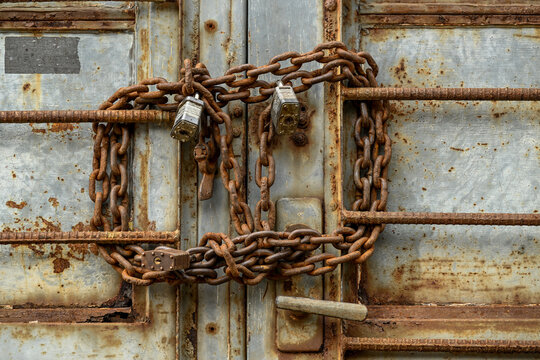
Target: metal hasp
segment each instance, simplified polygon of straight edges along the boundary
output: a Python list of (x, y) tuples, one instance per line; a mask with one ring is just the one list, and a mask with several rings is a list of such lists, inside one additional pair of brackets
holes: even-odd
[(304, 312), (348, 320), (363, 321), (367, 316), (367, 307), (362, 304), (347, 303), (341, 302), (321, 300), (317, 300), (306, 298), (282, 296), (278, 296), (276, 299), (276, 307), (279, 309)]
[(284, 86), (280, 80), (275, 89), (272, 100), (271, 117), (276, 129), (277, 134), (284, 135), (292, 134), (296, 130), (300, 116), (300, 105), (292, 86)]
[(190, 255), (185, 251), (167, 247), (157, 247), (157, 249), (145, 251), (141, 256), (142, 267), (146, 269), (162, 271), (172, 271), (186, 269), (190, 264)]
[(186, 142), (196, 138), (198, 132), (204, 106), (204, 102), (199, 99), (199, 95), (195, 93), (195, 97), (187, 96), (179, 105), (174, 124), (170, 134), (172, 138), (174, 138), (182, 142)]

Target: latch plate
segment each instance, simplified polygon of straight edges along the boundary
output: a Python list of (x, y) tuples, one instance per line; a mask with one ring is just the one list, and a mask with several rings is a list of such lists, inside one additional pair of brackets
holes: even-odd
[(190, 255), (185, 251), (164, 247), (159, 247), (155, 249), (146, 251), (142, 254), (141, 260), (143, 268), (158, 271), (170, 271), (181, 270), (189, 267), (190, 261)]

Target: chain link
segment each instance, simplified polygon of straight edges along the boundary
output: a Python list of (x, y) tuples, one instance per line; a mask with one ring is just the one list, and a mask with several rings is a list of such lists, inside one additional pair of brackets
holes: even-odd
[[(260, 199), (256, 205), (254, 217), (246, 202), (245, 173), (236, 160), (232, 145), (233, 135), (231, 119), (222, 109), (231, 101), (240, 100), (246, 103), (256, 103), (268, 100), (272, 95), (277, 82), (266, 82), (259, 78), (268, 73), (280, 77), (283, 84), (291, 85), (297, 94), (320, 82), (340, 82), (349, 87), (377, 87), (376, 76), (379, 69), (369, 53), (349, 51), (342, 42), (327, 42), (306, 53), (287, 52), (272, 58), (268, 64), (258, 67), (246, 64), (231, 68), (223, 76), (212, 78), (203, 64), (193, 65), (187, 58), (181, 71), (182, 79), (177, 82), (169, 82), (161, 78), (146, 79), (139, 84), (120, 89), (101, 105), (100, 109), (143, 109), (150, 105), (166, 111), (175, 111), (184, 97), (199, 93), (203, 101), (207, 117), (203, 119), (198, 143), (193, 150), (200, 172), (212, 179), (218, 168), (223, 185), (229, 193), (230, 215), (238, 236), (232, 238), (222, 233), (207, 233), (202, 236), (197, 247), (187, 250), (191, 260), (189, 268), (181, 271), (152, 271), (141, 267), (142, 247), (133, 245), (123, 247), (99, 247), (100, 255), (120, 273), (125, 281), (138, 285), (148, 285), (155, 282), (220, 284), (232, 280), (245, 284), (256, 284), (265, 279), (281, 279), (300, 274), (319, 275), (332, 271), (340, 264), (347, 262), (363, 263), (373, 252), (375, 243), (385, 225), (340, 227), (330, 234), (323, 234), (311, 229), (300, 229), (290, 232), (274, 231), (276, 211), (269, 192), (276, 175), (276, 164), (271, 151), (275, 129), (270, 118), (270, 104), (265, 108), (258, 118), (257, 127), (259, 150), (255, 171), (255, 181), (260, 190)], [(94, 147), (93, 170), (90, 176), (89, 194), (95, 205), (94, 215), (90, 222), (93, 230), (129, 230), (128, 162), (129, 130), (126, 125), (94, 124)], [(354, 137), (357, 148), (357, 159), (354, 166), (354, 182), (357, 190), (353, 210), (362, 211), (385, 211), (388, 195), (387, 175), (391, 152), (391, 141), (387, 133), (388, 103), (381, 101), (362, 101), (357, 104), (357, 117), (354, 128)], [(315, 250), (326, 244), (343, 252), (340, 256), (326, 252), (315, 254)], [(313, 62), (322, 64), (321, 68), (311, 71), (301, 70), (302, 65)], [(108, 215), (105, 205), (108, 200), (110, 211)]]

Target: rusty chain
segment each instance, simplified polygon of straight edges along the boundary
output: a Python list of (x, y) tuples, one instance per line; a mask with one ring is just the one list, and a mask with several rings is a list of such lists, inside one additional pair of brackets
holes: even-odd
[[(270, 74), (280, 77), (283, 84), (291, 85), (297, 94), (320, 82), (340, 82), (349, 87), (379, 87), (375, 79), (379, 68), (369, 53), (349, 51), (342, 42), (330, 42), (319, 45), (308, 53), (287, 52), (272, 58), (268, 64), (258, 67), (246, 64), (231, 68), (223, 76), (212, 78), (204, 65), (199, 63), (193, 67), (190, 60), (185, 60), (180, 82), (169, 82), (161, 78), (147, 79), (136, 85), (121, 88), (101, 105), (100, 109), (130, 109), (141, 110), (152, 104), (161, 110), (174, 111), (185, 97), (198, 93), (202, 98), (207, 117), (203, 119), (198, 142), (193, 152), (203, 178), (200, 185), (206, 187), (203, 197), (210, 198), (214, 174), (218, 169), (223, 184), (229, 194), (231, 219), (238, 236), (232, 238), (222, 233), (207, 233), (202, 236), (197, 247), (186, 250), (191, 258), (189, 268), (178, 271), (155, 271), (141, 267), (141, 255), (144, 251), (139, 245), (99, 247), (100, 253), (122, 276), (125, 281), (138, 285), (149, 285), (155, 282), (220, 284), (232, 280), (245, 284), (256, 284), (265, 279), (281, 279), (300, 274), (319, 275), (332, 271), (340, 264), (347, 262), (362, 263), (373, 253), (375, 242), (385, 225), (342, 226), (327, 235), (311, 229), (299, 229), (289, 232), (275, 231), (275, 206), (270, 197), (270, 189), (276, 176), (276, 165), (271, 151), (275, 128), (270, 119), (270, 105), (258, 116), (257, 131), (260, 146), (255, 172), (255, 181), (260, 190), (260, 199), (256, 205), (254, 217), (246, 202), (245, 173), (236, 160), (232, 146), (233, 132), (230, 118), (222, 109), (231, 101), (240, 100), (246, 103), (256, 103), (269, 100), (277, 83), (260, 80), (261, 75)], [(90, 177), (90, 197), (96, 205), (91, 223), (92, 230), (129, 230), (129, 217), (127, 155), (130, 134), (126, 125), (112, 125), (94, 124), (94, 150), (93, 171)], [(381, 101), (362, 101), (357, 104), (357, 117), (354, 127), (354, 137), (357, 148), (357, 159), (354, 166), (354, 181), (357, 191), (353, 209), (360, 211), (385, 211), (388, 194), (387, 174), (391, 153), (391, 141), (387, 133), (388, 103)], [(340, 256), (326, 252), (313, 254), (322, 245), (330, 245), (343, 252)], [(322, 64), (321, 68), (311, 71), (301, 70), (302, 65), (313, 62)], [(101, 183), (101, 190), (97, 192), (96, 183)], [(106, 212), (107, 199), (111, 210)], [(283, 68), (284, 61), (291, 63)]]

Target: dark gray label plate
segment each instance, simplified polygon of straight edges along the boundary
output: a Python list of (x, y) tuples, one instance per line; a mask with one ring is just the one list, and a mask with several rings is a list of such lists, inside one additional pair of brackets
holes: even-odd
[(78, 50), (79, 37), (5, 37), (5, 73), (10, 74), (76, 74), (80, 73), (80, 64)]

